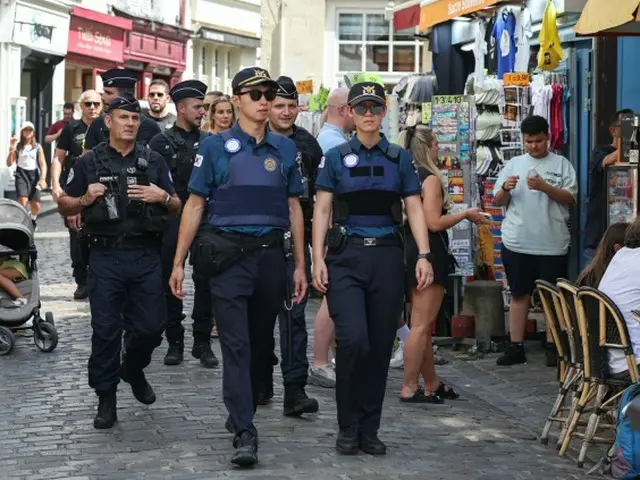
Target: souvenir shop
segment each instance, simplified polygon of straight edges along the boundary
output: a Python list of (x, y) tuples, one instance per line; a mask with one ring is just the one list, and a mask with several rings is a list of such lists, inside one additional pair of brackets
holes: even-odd
[[(580, 13), (567, 11), (565, 3), (558, 0), (498, 1), (485, 0), (460, 9), (441, 9), (443, 2), (437, 1), (421, 7), (419, 31), (428, 38), (432, 59), (433, 71), (405, 78), (393, 89), (399, 98), (399, 129), (419, 123), (430, 124), (439, 139), (441, 164), (446, 175), (448, 191), (458, 208), (481, 207), (493, 217), (488, 230), (462, 222), (450, 234), (450, 248), (458, 263), (458, 276), (504, 280), (504, 271), (500, 256), (502, 209), (493, 206), (493, 191), (497, 174), (510, 159), (525, 152), (519, 126), (522, 119), (532, 114), (544, 116), (550, 124), (550, 148), (571, 160), (579, 176), (581, 193), (586, 197), (588, 165), (591, 142), (591, 120), (588, 105), (592, 83), (591, 74), (592, 39), (577, 38), (572, 28)], [(571, 221), (572, 226), (579, 226), (586, 210), (586, 200), (581, 202)], [(578, 272), (580, 248), (571, 252), (571, 269)], [(579, 245), (578, 228), (573, 227), (573, 245)]]

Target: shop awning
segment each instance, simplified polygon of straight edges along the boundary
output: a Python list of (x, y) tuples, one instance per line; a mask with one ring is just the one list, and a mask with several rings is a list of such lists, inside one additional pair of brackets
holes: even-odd
[(420, 6), (421, 0), (410, 0), (412, 1), (405, 2), (397, 6), (394, 10), (393, 18), (394, 26), (394, 31), (398, 31), (416, 27), (420, 24)]
[(588, 0), (577, 23), (574, 27), (574, 31), (579, 35), (588, 36), (601, 36), (640, 35), (640, 12), (639, 10), (640, 0), (615, 0), (615, 8), (612, 8), (612, 0)]
[(424, 0), (421, 4), (419, 27), (421, 31), (438, 24), (478, 11), (498, 3), (502, 0)]

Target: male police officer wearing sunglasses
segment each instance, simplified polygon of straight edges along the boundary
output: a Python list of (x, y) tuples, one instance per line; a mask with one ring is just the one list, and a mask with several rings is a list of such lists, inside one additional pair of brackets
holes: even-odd
[[(362, 83), (352, 86), (348, 96), (348, 103), (356, 128), (356, 135), (349, 142), (328, 151), (321, 165), (316, 184), (316, 201), (313, 220), (313, 281), (316, 288), (327, 295), (329, 311), (335, 324), (336, 348), (336, 396), (339, 428), (336, 449), (341, 454), (355, 454), (359, 450), (372, 455), (386, 454), (386, 446), (377, 437), (385, 391), (387, 375), (398, 318), (403, 306), (404, 265), (403, 246), (399, 233), (402, 222), (402, 198), (420, 252), (415, 272), (419, 289), (425, 288), (432, 280), (427, 232), (420, 197), (421, 187), (409, 151), (388, 142), (380, 132), (381, 123), (386, 111), (385, 93), (383, 87), (375, 83)], [(328, 229), (333, 203), (333, 227)], [(324, 251), (325, 238), (328, 249), (325, 265)]]
[[(171, 172), (177, 194), (184, 205), (189, 195), (188, 185), (196, 155), (200, 144), (209, 134), (201, 131), (199, 127), (205, 114), (203, 101), (207, 90), (207, 85), (197, 80), (188, 80), (176, 84), (169, 93), (176, 106), (177, 117), (172, 128), (167, 129), (153, 137), (149, 144), (150, 148), (163, 156)], [(180, 221), (179, 217), (169, 219), (169, 226), (164, 236), (162, 252), (163, 272), (167, 296), (167, 326), (165, 334), (169, 347), (164, 360), (165, 365), (178, 365), (182, 363), (184, 350), (183, 302), (171, 293), (168, 282), (172, 270)], [(215, 368), (219, 362), (211, 349), (211, 333), (213, 318), (211, 300), (207, 278), (194, 274), (193, 339), (192, 355), (206, 368)]]
[(223, 392), (225, 404), (230, 415), (225, 426), (233, 432), (236, 451), (231, 461), (240, 466), (254, 466), (257, 462), (258, 436), (253, 422), (260, 382), (264, 374), (264, 364), (271, 361), (273, 332), (276, 318), (286, 296), (287, 267), (283, 245), (287, 243), (285, 233), (290, 228), (295, 245), (294, 302), (299, 303), (305, 296), (307, 286), (303, 253), (304, 235), (303, 216), (299, 198), (303, 193), (303, 183), (296, 164), (296, 146), (291, 140), (266, 130), (266, 121), (278, 87), (266, 70), (255, 67), (242, 70), (232, 80), (233, 96), (232, 101), (238, 112), (238, 122), (230, 129), (206, 138), (201, 144), (189, 185), (190, 195), (183, 212), (173, 272), (170, 281), (171, 289), (176, 296), (183, 296), (184, 260), (199, 227), (205, 204), (209, 198), (209, 222), (214, 229), (207, 241), (198, 239), (194, 251), (198, 257), (193, 268), (211, 267), (211, 290), (223, 357)]
[[(78, 158), (69, 172), (66, 185), (58, 203), (60, 212), (67, 217), (81, 213), (83, 230), (91, 249), (87, 284), (91, 311), (92, 347), (89, 363), (89, 384), (99, 396), (98, 411), (93, 421), (96, 429), (111, 428), (117, 420), (116, 391), (120, 378), (129, 383), (136, 400), (148, 405), (155, 402), (156, 397), (143, 372), (150, 362), (153, 351), (161, 342), (166, 313), (160, 254), (160, 246), (168, 215), (176, 215), (182, 205), (175, 194), (167, 166), (160, 155), (134, 142), (140, 125), (141, 111), (138, 101), (130, 95), (113, 99), (106, 112), (105, 123), (109, 129), (109, 141)], [(127, 333), (125, 341), (126, 351), (121, 365), (122, 333), (126, 327)]]

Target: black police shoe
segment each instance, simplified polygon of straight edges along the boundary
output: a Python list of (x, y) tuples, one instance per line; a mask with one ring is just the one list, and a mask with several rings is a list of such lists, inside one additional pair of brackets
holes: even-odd
[(99, 396), (99, 403), (96, 415), (94, 418), (93, 424), (95, 429), (110, 429), (117, 421), (117, 407), (116, 394), (112, 393)]
[(344, 428), (340, 428), (335, 447), (337, 452), (344, 455), (354, 455), (358, 452), (360, 444), (359, 441), (359, 435), (357, 425)]
[(273, 388), (272, 384), (263, 387), (258, 393), (257, 404), (261, 406), (265, 406), (270, 404), (272, 399), (274, 395)]
[(521, 344), (509, 344), (505, 352), (502, 356), (498, 358), (496, 362), (498, 366), (509, 366), (519, 364), (523, 364), (527, 363), (527, 361), (523, 345)]
[(285, 392), (283, 406), (283, 414), (286, 416), (295, 417), (299, 417), (304, 413), (318, 413), (319, 405), (316, 399), (308, 397), (303, 386), (301, 385), (289, 385), (285, 387)]
[(386, 445), (380, 440), (376, 434), (371, 434), (361, 433), (360, 436), (359, 446), (362, 451), (370, 455), (385, 455), (387, 451)]
[(232, 463), (241, 467), (251, 467), (258, 463), (257, 451), (258, 445), (257, 435), (251, 432), (244, 430), (234, 438), (234, 447), (236, 450), (231, 460)]
[(199, 342), (194, 341), (194, 344), (192, 350), (192, 356), (197, 359), (199, 359), (202, 366), (206, 368), (214, 368), (218, 366), (219, 362), (212, 350), (209, 342)]
[(82, 300), (88, 298), (88, 294), (87, 287), (84, 285), (78, 285), (72, 297), (76, 300)]
[(164, 359), (164, 364), (168, 366), (173, 366), (181, 364), (183, 362), (184, 352), (184, 345), (181, 343), (170, 343), (167, 353)]
[(156, 400), (156, 396), (154, 391), (146, 379), (144, 372), (129, 373), (124, 364), (121, 368), (120, 373), (121, 379), (125, 382), (130, 384), (134, 397), (140, 402), (146, 405), (152, 405)]

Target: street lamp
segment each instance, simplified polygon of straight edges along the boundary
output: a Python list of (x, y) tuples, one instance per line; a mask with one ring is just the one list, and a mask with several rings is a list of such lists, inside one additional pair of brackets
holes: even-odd
[(389, 21), (393, 20), (395, 4), (395, 0), (389, 0), (385, 8), (385, 20)]

